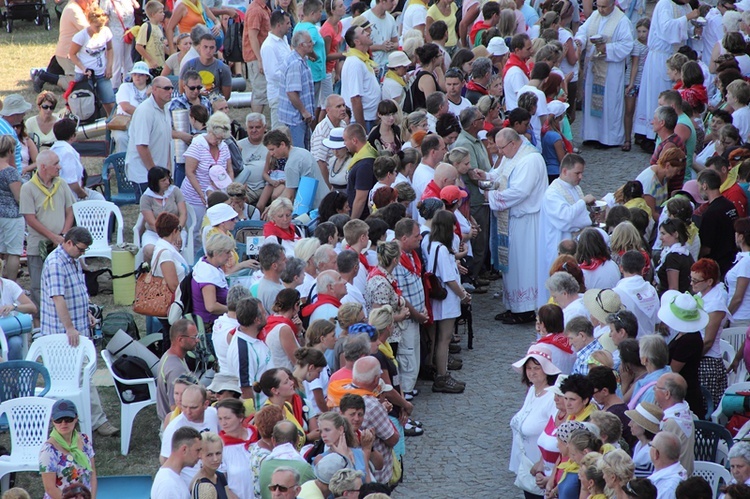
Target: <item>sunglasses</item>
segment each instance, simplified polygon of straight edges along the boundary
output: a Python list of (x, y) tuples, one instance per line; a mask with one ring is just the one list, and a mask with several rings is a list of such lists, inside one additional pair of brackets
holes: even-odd
[(268, 488), (270, 492), (278, 491), (284, 493), (285, 493), (291, 489), (292, 487), (283, 486), (278, 484), (269, 484)]
[(171, 86), (165, 86), (161, 87), (157, 86), (155, 87), (164, 90), (170, 91), (170, 92), (174, 90), (174, 87), (170, 85)]
[(200, 90), (204, 87), (202, 85), (192, 86), (187, 86), (186, 84), (186, 88), (192, 91)]
[(63, 417), (55, 420), (53, 421), (57, 424), (67, 423), (71, 423), (76, 419), (73, 417)]
[(47, 110), (51, 110), (55, 108), (55, 106), (46, 104), (40, 105), (41, 109)]

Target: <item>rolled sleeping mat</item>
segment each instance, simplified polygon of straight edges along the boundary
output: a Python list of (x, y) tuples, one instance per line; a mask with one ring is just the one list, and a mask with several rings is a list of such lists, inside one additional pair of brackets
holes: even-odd
[(252, 96), (252, 92), (233, 92), (228, 101), (229, 106), (234, 107), (249, 107), (251, 104)]
[(112, 255), (111, 259), (112, 265), (113, 300), (115, 305), (131, 306), (135, 298), (135, 276), (132, 270), (135, 266), (135, 255), (128, 251), (115, 248), (112, 251)]
[(11, 337), (32, 332), (32, 317), (30, 314), (18, 313), (18, 314), (0, 318), (0, 328), (6, 337)]
[(125, 354), (131, 356), (141, 358), (147, 363), (155, 378), (158, 376), (158, 370), (159, 358), (144, 345), (134, 339), (123, 330), (118, 330), (106, 345), (106, 349), (110, 352), (115, 359)]
[(231, 88), (232, 92), (244, 92), (247, 87), (247, 82), (244, 77), (240, 76), (232, 77), (232, 81)]
[(79, 126), (76, 131), (76, 138), (79, 140), (89, 139), (101, 136), (106, 134), (107, 129), (107, 125), (106, 118), (102, 118), (92, 123), (88, 124)]

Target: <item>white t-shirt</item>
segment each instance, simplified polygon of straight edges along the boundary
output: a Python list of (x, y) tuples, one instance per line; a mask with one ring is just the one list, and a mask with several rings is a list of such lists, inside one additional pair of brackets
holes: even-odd
[(345, 59), (342, 70), (342, 82), (341, 95), (344, 99), (347, 106), (352, 110), (352, 97), (361, 97), (363, 113), (365, 121), (375, 121), (377, 118), (377, 108), (381, 98), (381, 91), (379, 82), (375, 74), (360, 60), (354, 56), (350, 56)]
[[(179, 428), (186, 427), (190, 427), (195, 429), (201, 433), (208, 431), (218, 434), (219, 427), (216, 409), (212, 407), (208, 407), (205, 411), (203, 421), (199, 423), (195, 423), (187, 420), (185, 414), (181, 414), (171, 421), (163, 432), (160, 457), (168, 458), (171, 454), (172, 438), (174, 434)], [(195, 475), (201, 469), (201, 463), (199, 459), (195, 466), (183, 468), (180, 475), (187, 486), (190, 484)], [(151, 496), (155, 498), (161, 496)]]
[(266, 182), (263, 178), (263, 174), (266, 158), (268, 153), (267, 149), (262, 143), (255, 145), (250, 143), (249, 139), (245, 138), (238, 141), (238, 145), (240, 149), (242, 156), (244, 168), (234, 181), (246, 184), (251, 190), (262, 190), (265, 186)]
[(83, 166), (80, 160), (80, 155), (72, 146), (69, 142), (57, 140), (49, 150), (56, 153), (59, 159), (61, 169), (59, 174), (60, 178), (68, 184), (80, 184), (83, 177)]
[[(406, 33), (417, 26), (424, 25), (426, 24), (427, 12), (427, 8), (419, 3), (415, 3), (407, 7), (402, 17), (402, 35)], [(400, 40), (403, 45), (403, 38)]]
[(183, 256), (177, 250), (172, 244), (165, 240), (160, 238), (155, 244), (151, 263), (152, 273), (153, 277), (163, 277), (163, 273), (161, 267), (162, 264), (170, 261), (174, 263), (178, 280), (180, 283), (190, 268)]
[[(77, 55), (82, 65), (87, 69), (93, 69), (96, 75), (100, 76), (104, 75), (106, 67), (106, 47), (113, 37), (111, 30), (105, 26), (92, 37), (88, 32), (88, 28), (83, 29), (73, 36), (72, 41), (82, 47), (78, 52)], [(83, 70), (76, 65), (75, 70), (75, 74), (83, 74)]]
[(155, 476), (153, 481), (150, 495), (152, 498), (167, 499), (190, 499), (190, 491), (187, 483), (182, 479), (180, 474), (175, 473), (172, 469), (161, 467)]
[(432, 264), (435, 260), (435, 252), (438, 252), (437, 261), (437, 267), (434, 272), (437, 277), (443, 282), (448, 293), (446, 299), (442, 300), (433, 300), (432, 303), (434, 321), (446, 319), (455, 318), (461, 316), (460, 297), (448, 286), (444, 284), (453, 280), (460, 284), (460, 276), (455, 258), (443, 244), (434, 241), (429, 245), (427, 262), (430, 262), (429, 267), (432, 271)]
[(212, 341), (219, 366), (219, 371), (223, 373), (228, 372), (227, 353), (229, 347), (229, 343), (227, 340), (228, 333), (239, 325), (238, 321), (234, 318), (229, 317), (227, 314), (224, 314), (216, 319), (213, 326), (212, 335)]
[(416, 202), (420, 201), (426, 187), (434, 178), (435, 170), (430, 166), (421, 162), (415, 170), (412, 177), (412, 186), (416, 194)]
[(739, 131), (740, 136), (743, 142), (746, 142), (750, 133), (750, 106), (744, 106), (732, 112), (732, 123)]
[[(395, 37), (398, 37), (397, 23), (393, 16), (387, 11), (382, 19), (375, 15), (370, 9), (363, 13), (364, 17), (369, 20), (371, 27), (371, 38), (374, 45), (381, 45)], [(373, 59), (380, 67), (387, 66), (388, 52), (384, 51), (373, 51)], [(425, 20), (426, 18), (426, 9), (425, 11)]]
[(546, 97), (544, 92), (533, 86), (528, 85), (524, 85), (516, 92), (516, 104), (519, 96), (527, 92), (532, 92), (538, 97), (536, 112), (531, 119), (531, 123), (537, 144), (541, 144), (541, 131), (542, 125), (541, 118), (550, 114), (547, 107)]
[(518, 96), (518, 90), (527, 84), (529, 80), (527, 76), (524, 74), (523, 70), (517, 67), (511, 67), (506, 73), (503, 79), (503, 86), (505, 90), (506, 106), (507, 113), (518, 107), (517, 94)]
[[(709, 314), (713, 312), (723, 312), (728, 315), (729, 313), (727, 306), (728, 301), (727, 297), (727, 293), (723, 283), (720, 282), (716, 285), (704, 295), (702, 295), (704, 311)], [(721, 358), (721, 347), (720, 343), (724, 320), (722, 319), (712, 345), (708, 352), (704, 353), (704, 357)], [(705, 338), (705, 329), (703, 329), (700, 334)]]
[(306, 402), (310, 409), (309, 416), (310, 418), (322, 412), (326, 412), (327, 408), (320, 409), (315, 400), (313, 391), (320, 388), (323, 392), (323, 396), (326, 397), (328, 385), (331, 373), (330, 368), (327, 366), (321, 370), (319, 377), (312, 381), (304, 381), (305, 394)]
[[(294, 370), (294, 365), (289, 359), (280, 339), (280, 332), (283, 327), (286, 327), (286, 324), (278, 324), (266, 336), (265, 342), (271, 353), (271, 367), (278, 368), (286, 368), (290, 370)], [(309, 323), (313, 322), (312, 317)], [(295, 349), (299, 348), (298, 343)]]
[(149, 85), (143, 90), (138, 90), (132, 82), (126, 82), (121, 84), (116, 94), (117, 114), (130, 115), (122, 109), (121, 104), (124, 103), (128, 103), (135, 107), (139, 105), (149, 97)]
[(452, 101), (448, 100), (449, 106), (449, 112), (453, 114), (457, 117), (461, 117), (460, 116), (461, 111), (467, 108), (472, 106), (471, 102), (467, 99), (465, 97), (461, 97), (460, 103), (455, 105)]
[[(725, 278), (728, 288), (728, 297), (729, 301), (733, 297), (737, 287), (738, 278), (750, 278), (750, 252), (737, 253), (739, 260), (727, 273)], [(743, 320), (750, 319), (750, 297), (749, 299), (747, 290), (738, 308), (733, 315), (733, 320)]]
[(582, 269), (585, 284), (587, 289), (610, 289), (615, 287), (621, 279), (621, 276), (618, 265), (612, 260), (607, 260), (607, 261), (594, 270), (588, 270)]

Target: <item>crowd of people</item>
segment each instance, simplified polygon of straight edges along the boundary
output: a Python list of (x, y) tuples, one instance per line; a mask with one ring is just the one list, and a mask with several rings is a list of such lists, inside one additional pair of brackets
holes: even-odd
[[(194, 1), (69, 0), (62, 12), (58, 42), (49, 67), (32, 75), (39, 114), (27, 118), (32, 106), (19, 94), (6, 95), (0, 114), (0, 253), (5, 254), (0, 314), (36, 313), (42, 335), (66, 334), (72, 346), (90, 334), (89, 298), (82, 271), (91, 233), (74, 225), (72, 204), (102, 197), (86, 187), (87, 173), (75, 148), (77, 122), (56, 112), (78, 82), (90, 79), (109, 119), (116, 152), (122, 152), (140, 211), (139, 257), (172, 293), (190, 294), (191, 318), (157, 317), (162, 333), (156, 405), (161, 427), (160, 463), (151, 497), (376, 497), (398, 485), (409, 440), (426, 432), (414, 414), (420, 378), (436, 393), (462, 394), (459, 322), (470, 321), (472, 295), (487, 293), (491, 282), (502, 278), (502, 302), (493, 318), (507, 325), (536, 324), (537, 340), (514, 366), (529, 392), (510, 425), (514, 435), (509, 465), (526, 497), (711, 498), (693, 472), (695, 423), (728, 387), (720, 343), (724, 326), (750, 326), (749, 136), (750, 132), (750, 4), (720, 0), (716, 6), (683, 0), (659, 0), (649, 16), (644, 0), (473, 1), (375, 0), (370, 4), (340, 0), (253, 0), (248, 4)], [(46, 498), (97, 495), (92, 437), (77, 430), (78, 408), (65, 399), (53, 408), (53, 430), (39, 457)], [(587, 147), (631, 149), (634, 143), (652, 154), (639, 175), (599, 199), (581, 189)], [(728, 455), (734, 480), (723, 497), (750, 498), (750, 445), (738, 442)], [(233, 81), (244, 74), (253, 94), (244, 124), (230, 118)], [(189, 352), (208, 350), (216, 361), (209, 387), (196, 376)], [(115, 434), (92, 388), (91, 427), (101, 437)], [(250, 253), (237, 224), (263, 226), (260, 246)], [(29, 296), (15, 283), (25, 254), (30, 281)], [(20, 337), (8, 337), (10, 360), (23, 357)], [(742, 347), (730, 367), (749, 361)], [(581, 119), (578, 136), (570, 125)]]

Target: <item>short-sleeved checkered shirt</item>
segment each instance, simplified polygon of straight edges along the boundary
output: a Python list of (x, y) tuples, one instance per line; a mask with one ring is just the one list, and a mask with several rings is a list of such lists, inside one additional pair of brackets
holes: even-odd
[(314, 84), (311, 71), (305, 59), (301, 57), (297, 51), (292, 50), (284, 63), (280, 65), (279, 69), (285, 76), (281, 79), (284, 84), (279, 93), (279, 102), (278, 117), (280, 122), (289, 126), (295, 126), (303, 123), (303, 119), (301, 114), (292, 104), (287, 95), (287, 92), (298, 92), (300, 100), (307, 111), (312, 115), (314, 111)]
[(588, 375), (589, 370), (588, 359), (595, 351), (603, 349), (602, 345), (596, 339), (576, 353), (576, 360), (572, 370), (572, 374), (580, 374), (585, 376)]
[(88, 318), (89, 298), (83, 272), (77, 260), (73, 259), (60, 245), (48, 255), (43, 266), (41, 281), (41, 310), (40, 315), (42, 335), (55, 334), (65, 334), (65, 328), (59, 318), (53, 300), (53, 296), (63, 296), (74, 327), (84, 336), (89, 336), (89, 325)]

